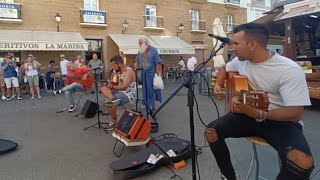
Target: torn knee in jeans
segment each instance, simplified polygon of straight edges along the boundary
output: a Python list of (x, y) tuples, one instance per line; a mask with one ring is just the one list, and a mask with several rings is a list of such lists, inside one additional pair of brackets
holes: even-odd
[(289, 150), (287, 154), (287, 159), (293, 163), (300, 168), (304, 170), (308, 170), (313, 169), (314, 165), (314, 161), (311, 155), (308, 155), (301, 151), (297, 150)]
[(213, 143), (217, 141), (218, 141), (219, 137), (218, 139), (218, 135), (215, 129), (211, 128), (206, 128), (205, 132), (206, 138), (209, 143)]

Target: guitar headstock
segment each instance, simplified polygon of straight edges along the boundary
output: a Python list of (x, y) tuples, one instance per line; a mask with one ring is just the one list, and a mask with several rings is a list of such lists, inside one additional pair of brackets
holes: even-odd
[(261, 90), (251, 91), (249, 91), (241, 90), (240, 93), (241, 102), (245, 104), (248, 104), (259, 109), (266, 111), (268, 111), (268, 105), (269, 107), (270, 102), (268, 98), (268, 93)]

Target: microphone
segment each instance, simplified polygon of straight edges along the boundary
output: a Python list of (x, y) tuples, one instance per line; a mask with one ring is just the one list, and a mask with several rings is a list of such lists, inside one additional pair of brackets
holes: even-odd
[(234, 42), (234, 40), (230, 38), (226, 37), (222, 37), (217, 35), (212, 34), (208, 34), (209, 36), (218, 40), (222, 42), (222, 43), (229, 44), (233, 44)]

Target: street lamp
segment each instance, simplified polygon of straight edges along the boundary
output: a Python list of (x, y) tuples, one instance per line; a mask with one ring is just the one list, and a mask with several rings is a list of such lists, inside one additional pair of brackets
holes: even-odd
[(123, 28), (122, 33), (123, 35), (125, 33), (129, 23), (125, 20), (122, 24)]
[(60, 24), (62, 18), (63, 17), (58, 14), (60, 13), (57, 13), (54, 17), (55, 20), (57, 24), (57, 32), (60, 32), (59, 24)]
[(184, 29), (184, 25), (181, 23), (178, 28), (179, 28), (180, 32), (178, 32), (177, 31), (177, 35), (178, 37), (181, 32), (182, 34), (182, 32)]

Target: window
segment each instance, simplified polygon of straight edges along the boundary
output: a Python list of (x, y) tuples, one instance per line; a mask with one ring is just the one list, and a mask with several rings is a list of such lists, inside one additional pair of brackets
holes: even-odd
[(98, 0), (84, 0), (84, 10), (94, 10), (98, 11), (99, 9), (99, 7)]
[(265, 4), (265, 0), (255, 0), (256, 3), (261, 4)]
[(233, 30), (233, 16), (231, 15), (227, 15), (227, 32), (229, 32)]
[(157, 27), (157, 21), (156, 10), (156, 6), (152, 5), (146, 5), (145, 9), (146, 13), (146, 26), (149, 27)]
[(190, 17), (191, 21), (191, 29), (194, 30), (199, 30), (199, 11), (195, 10), (189, 10)]
[(14, 2), (14, 0), (0, 0), (0, 2), (15, 3)]
[(265, 15), (263, 13), (267, 12), (265, 11), (267, 10), (255, 8), (254, 11), (254, 18), (257, 19), (263, 16)]
[(240, 0), (225, 0), (225, 3), (240, 4)]

